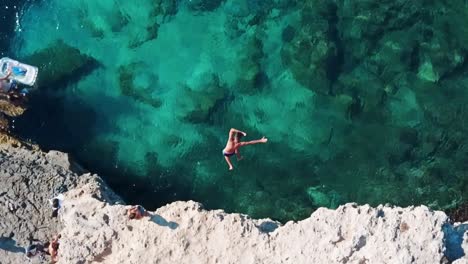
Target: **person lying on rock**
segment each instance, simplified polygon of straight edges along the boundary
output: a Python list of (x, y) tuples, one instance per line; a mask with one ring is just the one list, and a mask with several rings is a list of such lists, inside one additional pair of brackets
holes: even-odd
[(61, 237), (60, 233), (59, 235), (53, 237), (52, 241), (50, 242), (45, 243), (45, 245), (44, 245), (46, 249), (45, 253), (51, 256), (52, 263), (56, 263), (58, 260), (58, 255), (59, 243), (58, 241)]
[(234, 153), (237, 157), (237, 160), (241, 160), (242, 156), (240, 155), (239, 148), (243, 146), (261, 143), (265, 143), (269, 140), (267, 138), (263, 137), (261, 139), (244, 142), (240, 142), (241, 138), (247, 135), (246, 133), (236, 129), (232, 128), (231, 128), (229, 132), (229, 137), (225, 147), (222, 152), (228, 165), (229, 165), (229, 170), (233, 170), (233, 166), (230, 157), (234, 155)]
[(58, 216), (58, 212), (59, 210), (62, 206), (64, 198), (64, 195), (62, 194), (60, 194), (55, 197), (49, 200), (49, 202), (52, 206), (52, 218), (56, 217)]
[(8, 93), (9, 93), (12, 87), (13, 83), (9, 81), (9, 77), (11, 76), (11, 72), (9, 69), (8, 72), (6, 76), (2, 78), (0, 78), (0, 91), (7, 94)]
[(8, 80), (11, 75), (11, 70), (8, 70), (8, 72), (6, 76), (2, 78), (0, 78), (0, 92), (1, 92), (6, 95), (7, 99), (11, 101), (17, 102), (22, 100), (26, 98), (26, 95), (30, 92), (25, 88), (24, 88), (20, 90), (19, 89), (17, 82), (13, 80)]
[(30, 239), (29, 246), (28, 245), (25, 249), (25, 252), (26, 258), (30, 259), (34, 257), (39, 256), (43, 261), (44, 257), (44, 253), (46, 253), (45, 247), (42, 243), (35, 239)]
[(127, 212), (129, 219), (131, 220), (135, 219), (138, 220), (144, 217), (145, 216), (149, 216), (149, 213), (140, 205), (134, 205), (136, 206), (132, 206)]

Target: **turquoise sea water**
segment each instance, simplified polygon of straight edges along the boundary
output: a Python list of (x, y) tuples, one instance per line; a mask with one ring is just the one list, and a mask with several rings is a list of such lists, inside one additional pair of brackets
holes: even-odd
[[(319, 206), (334, 207), (349, 201), (372, 204), (389, 203), (403, 206), (422, 203), (437, 208), (448, 208), (466, 200), (468, 191), (467, 166), (468, 162), (466, 105), (468, 101), (465, 58), (468, 54), (464, 44), (468, 34), (454, 25), (465, 23), (468, 6), (462, 1), (425, 5), (403, 1), (384, 1), (379, 6), (367, 1), (317, 1), (195, 0), (191, 1), (45, 0), (27, 2), (18, 17), (14, 35), (10, 41), (10, 56), (27, 61), (28, 56), (46, 48), (55, 49), (58, 40), (97, 61), (91, 67), (76, 71), (68, 81), (44, 85), (31, 94), (31, 109), (16, 121), (15, 132), (44, 146), (70, 152), (87, 168), (100, 174), (128, 201), (154, 207), (176, 200), (190, 199), (202, 202), (206, 207), (246, 213), (254, 217), (270, 217), (282, 220), (305, 218)], [(234, 162), (235, 171), (229, 172), (221, 152), (231, 126), (247, 132), (247, 140), (268, 136), (268, 144), (249, 146), (241, 150), (245, 160)], [(65, 53), (57, 57), (44, 57), (39, 68), (57, 64), (56, 59), (69, 60), (71, 54)], [(67, 72), (67, 67), (54, 72)]]

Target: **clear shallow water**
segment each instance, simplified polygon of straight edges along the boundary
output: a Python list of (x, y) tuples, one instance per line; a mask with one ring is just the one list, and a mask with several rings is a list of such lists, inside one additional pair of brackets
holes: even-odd
[[(51, 87), (42, 87), (31, 98), (32, 109), (16, 122), (17, 133), (38, 143), (47, 149), (58, 149), (72, 153), (87, 168), (100, 174), (128, 201), (154, 207), (176, 200), (191, 199), (204, 203), (206, 207), (246, 213), (254, 217), (271, 217), (282, 220), (305, 218), (319, 206), (335, 207), (343, 202), (410, 204), (428, 204), (436, 208), (450, 207), (466, 199), (467, 179), (465, 172), (466, 156), (463, 120), (465, 116), (463, 110), (452, 118), (449, 125), (435, 122), (424, 108), (438, 106), (450, 113), (449, 106), (467, 103), (463, 74), (457, 74), (437, 84), (429, 83), (423, 55), (419, 61), (391, 61), (405, 40), (391, 31), (381, 39), (396, 38), (391, 41), (375, 41), (384, 64), (404, 65), (386, 70), (377, 77), (369, 65), (376, 60), (372, 52), (356, 61), (352, 43), (344, 49), (337, 39), (347, 34), (346, 21), (336, 21), (341, 11), (325, 8), (334, 14), (318, 19), (320, 6), (308, 6), (289, 1), (276, 2), (236, 1), (221, 2), (217, 9), (205, 12), (191, 10), (186, 2), (162, 1), (161, 6), (150, 0), (142, 0), (137, 4), (126, 1), (49, 0), (27, 3), (10, 47), (16, 58), (24, 58), (60, 40), (97, 60), (100, 66), (79, 76), (76, 80)], [(242, 148), (245, 159), (234, 163), (235, 170), (229, 173), (221, 153), (231, 126), (246, 131), (249, 139), (268, 136), (268, 144)], [(380, 106), (382, 90), (390, 99)], [(322, 32), (325, 27), (343, 27)], [(426, 82), (408, 82), (419, 77)], [(405, 71), (412, 76), (401, 79)], [(448, 87), (442, 94), (438, 86)], [(330, 46), (341, 50), (332, 53)], [(326, 52), (335, 54), (323, 59)], [(400, 78), (385, 78), (385, 74)]]

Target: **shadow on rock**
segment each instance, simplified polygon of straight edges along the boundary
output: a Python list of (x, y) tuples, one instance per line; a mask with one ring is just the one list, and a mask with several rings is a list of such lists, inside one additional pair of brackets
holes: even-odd
[(443, 226), (444, 234), (444, 240), (446, 249), (445, 254), (451, 263), (452, 262), (466, 255), (462, 247), (464, 233), (468, 231), (468, 224), (461, 224), (456, 226), (448, 225)]
[(11, 238), (5, 237), (0, 237), (0, 249), (14, 253), (24, 253), (25, 251), (26, 250), (22, 247), (20, 247), (16, 246), (16, 241)]
[(174, 222), (171, 221), (169, 222), (161, 216), (156, 214), (152, 215), (151, 214), (150, 220), (155, 223), (161, 226), (166, 226), (173, 230), (177, 228), (178, 226), (178, 224)]

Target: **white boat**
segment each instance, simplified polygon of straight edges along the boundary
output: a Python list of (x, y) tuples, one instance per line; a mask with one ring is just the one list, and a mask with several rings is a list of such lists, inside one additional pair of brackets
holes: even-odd
[(14, 80), (18, 82), (26, 85), (33, 86), (36, 81), (38, 73), (38, 68), (34, 66), (28, 65), (12, 59), (5, 57), (0, 59), (0, 78), (4, 78), (10, 73), (9, 79)]

